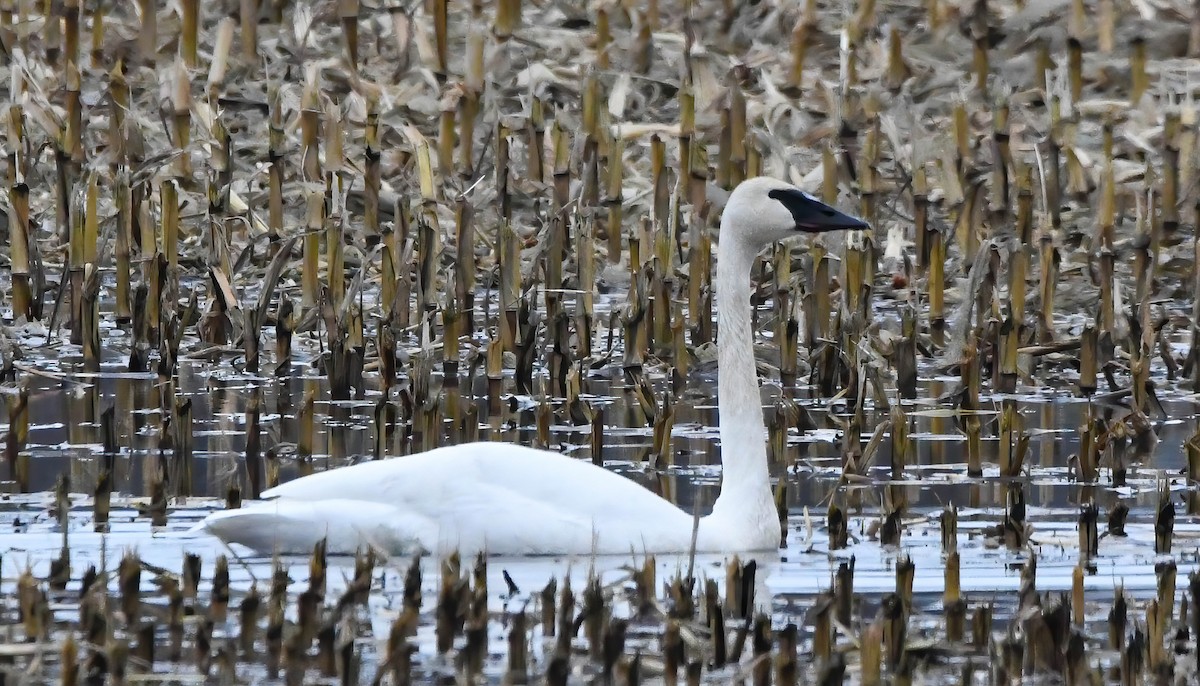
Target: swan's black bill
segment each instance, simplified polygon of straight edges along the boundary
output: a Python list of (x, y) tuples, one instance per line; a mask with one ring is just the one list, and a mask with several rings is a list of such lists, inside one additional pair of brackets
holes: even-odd
[(869, 228), (868, 224), (860, 219), (846, 214), (797, 189), (775, 189), (768, 192), (769, 197), (783, 204), (791, 213), (795, 220), (797, 229), (808, 232), (821, 232), (839, 230), (861, 230)]

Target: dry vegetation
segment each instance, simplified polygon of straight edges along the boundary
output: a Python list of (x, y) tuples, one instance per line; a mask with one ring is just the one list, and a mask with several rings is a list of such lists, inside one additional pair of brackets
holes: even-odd
[[(783, 456), (787, 436), (813, 420), (794, 401), (803, 394), (844, 399), (843, 475), (862, 480), (885, 436), (897, 476), (911, 457), (905, 399), (916, 398), (918, 361), (963, 377), (953, 401), (970, 477), (983, 474), (982, 439), (999, 437), (999, 474), (1014, 478), (996, 538), (1017, 550), (1029, 542), (1021, 489), (1029, 438), (1011, 395), (1001, 399), (997, 423), (976, 414), (990, 394), (1053, 382), (1126, 408), (1088, 416), (1074, 470), (1083, 487), (1076, 603), (1039, 605), (1032, 572), (1008, 635), (990, 633), (990, 609), (976, 612), (973, 641), (963, 644), (966, 607), (958, 596), (956, 537), (945, 533), (946, 636), (952, 651), (992, 656), (993, 676), (1054, 672), (1075, 682), (1100, 672), (1088, 650), (1106, 646), (1124, 684), (1174, 668), (1168, 633), (1186, 654), (1199, 627), (1164, 589), (1138, 626), (1126, 626), (1122, 599), (1106, 643), (1082, 637), (1082, 576), (1098, 544), (1093, 483), (1123, 484), (1129, 460), (1153, 460), (1157, 389), (1200, 379), (1195, 223), (1200, 216), (1193, 75), (1200, 50), (1200, 12), (1179, 0), (976, 2), (553, 2), (361, 2), (0, 0), (6, 201), (3, 374), (8, 382), (5, 460), (15, 489), (28, 487), (29, 377), (101, 370), (156, 371), (161, 469), (146, 482), (147, 514), (156, 524), (191, 483), (192, 408), (175, 387), (182, 357), (273, 378), (290, 376), (314, 351), (332, 399), (375, 399), (376, 457), (477, 437), (480, 415), (502, 416), (512, 393), (536, 396), (538, 441), (548, 446), (552, 420), (592, 426), (592, 458), (600, 461), (605, 417), (582, 396), (593, 369), (619, 369), (653, 435), (651, 459), (670, 461), (673, 402), (712, 353), (712, 232), (727, 190), (760, 173), (790, 179), (872, 222), (873, 234), (776, 249), (756, 268), (765, 370), (785, 388), (770, 419), (772, 455)], [(849, 665), (855, 680), (904, 679), (933, 651), (904, 647), (910, 610), (902, 579), (873, 622), (852, 616), (853, 567), (800, 633), (754, 617), (745, 598), (721, 605), (687, 579), (671, 585), (653, 676), (722, 680), (730, 658), (755, 682), (794, 683), (804, 670), (834, 684)], [(164, 640), (177, 661), (187, 583), (165, 586), (167, 632), (140, 613), (134, 560), (120, 566), (120, 620), (112, 620), (108, 584), (83, 583), (82, 623), (56, 652), (63, 684), (73, 683), (80, 652), (89, 678), (130, 681)], [(264, 654), (296, 684), (308, 669), (354, 684), (358, 629), (343, 603), (323, 616), (324, 589), (313, 586), (298, 599), (302, 619), (284, 626), (285, 591), (272, 586)], [(600, 674), (636, 682), (642, 662), (623, 652), (625, 626), (595, 607), (557, 619), (550, 589), (539, 632), (587, 629), (586, 653)], [(242, 599), (242, 644), (213, 642), (229, 597), (196, 606), (195, 666), (227, 676), (256, 655), (257, 592)], [(480, 671), (478, 589), (452, 568), (435, 616), (450, 604), (464, 674)], [(246, 452), (228, 494), (232, 505), (278, 479), (278, 466), (263, 456), (258, 390), (246, 400)], [(45, 592), (62, 594), (71, 572), (66, 547), (55, 578), (19, 580), (19, 637), (50, 637)], [(527, 618), (512, 623), (510, 678), (537, 671), (562, 684), (572, 642), (550, 638), (546, 665), (525, 665)], [(108, 412), (94, 502), (98, 529), (107, 524), (113, 460), (122, 441)], [(394, 630), (378, 671), (399, 684), (409, 679), (408, 624)], [(885, 497), (881, 541), (898, 541), (906, 502), (899, 487)], [(1175, 506), (1165, 489), (1155, 519), (1157, 553), (1170, 553)], [(299, 456), (313, 454), (314, 392), (296, 408)], [(826, 525), (833, 549), (846, 544), (845, 500), (830, 503)], [(1188, 442), (1188, 481), (1200, 480), (1200, 436)], [(737, 651), (725, 653), (726, 617), (737, 618)], [(41, 647), (2, 655), (42, 665)], [(629, 294), (610, 314), (599, 291)], [(1162, 588), (1174, 589), (1174, 565), (1160, 570)], [(1113, 510), (1108, 531), (1123, 527), (1124, 512)], [(640, 578), (639, 593), (653, 596), (656, 583)], [(34, 362), (60, 357), (59, 371)], [(370, 592), (370, 571), (353, 593)]]

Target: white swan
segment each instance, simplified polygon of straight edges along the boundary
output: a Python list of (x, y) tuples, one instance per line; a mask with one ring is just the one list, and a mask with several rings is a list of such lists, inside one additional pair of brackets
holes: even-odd
[[(306, 476), (263, 492), (267, 501), (212, 514), (198, 526), (227, 542), (236, 542), (265, 553), (307, 553), (324, 536), (331, 553), (351, 554), (366, 542), (397, 554), (421, 550), (443, 556), (454, 550), (504, 555), (683, 553), (692, 547), (694, 517), (634, 482), (594, 464), (551, 452), (500, 442), (480, 442), (439, 448), (420, 454), (364, 463)], [(770, 243), (805, 232), (866, 228), (866, 224), (821, 202), (792, 185), (761, 176), (741, 183), (730, 195), (721, 219), (716, 277), (718, 304), (718, 398), (723, 480), (711, 513), (699, 520), (695, 550), (718, 553), (771, 550), (779, 546), (781, 531), (769, 481), (762, 407), (752, 347), (750, 270), (757, 254)]]

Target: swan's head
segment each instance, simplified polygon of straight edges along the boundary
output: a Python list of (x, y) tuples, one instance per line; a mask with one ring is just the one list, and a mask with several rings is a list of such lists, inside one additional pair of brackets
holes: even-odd
[(769, 177), (755, 177), (742, 182), (733, 190), (724, 209), (721, 222), (722, 239), (732, 235), (753, 245), (762, 246), (805, 232), (812, 233), (839, 230), (859, 230), (868, 228), (867, 222), (846, 214), (820, 201), (794, 185)]

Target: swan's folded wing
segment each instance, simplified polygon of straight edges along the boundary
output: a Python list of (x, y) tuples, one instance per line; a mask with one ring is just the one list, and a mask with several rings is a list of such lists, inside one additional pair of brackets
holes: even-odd
[(583, 461), (555, 453), (502, 443), (474, 443), (331, 470), (290, 482), (264, 492), (264, 498), (278, 498), (268, 503), (291, 501), (314, 504), (335, 498), (350, 503), (349, 508), (370, 504), (387, 505), (393, 522), (387, 527), (408, 537), (431, 542), (437, 552), (502, 551), (507, 554), (586, 553), (596, 552), (622, 554), (684, 546), (690, 540), (691, 518), (678, 508), (625, 477)]
[(282, 498), (313, 501), (329, 499), (340, 499), (393, 505), (405, 501), (434, 485), (452, 479), (456, 470), (461, 468), (463, 459), (438, 451), (421, 454), (367, 462), (320, 472), (268, 489), (261, 494), (264, 499)]
[(309, 501), (288, 499), (254, 504), (240, 509), (220, 511), (210, 515), (200, 524), (205, 530), (226, 542), (241, 544), (262, 553), (307, 554), (321, 538), (326, 539), (329, 552), (336, 554), (352, 554), (361, 548), (373, 546), (394, 554), (428, 548), (431, 542), (420, 538), (421, 532), (430, 532), (433, 528), (429, 521), (386, 505), (336, 499)]

